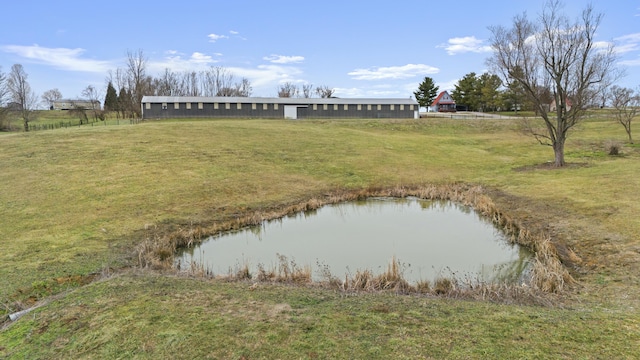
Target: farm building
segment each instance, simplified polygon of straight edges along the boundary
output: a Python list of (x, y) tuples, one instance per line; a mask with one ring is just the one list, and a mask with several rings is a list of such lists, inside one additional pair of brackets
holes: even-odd
[(452, 97), (451, 97), (447, 91), (442, 91), (436, 98), (433, 102), (431, 106), (432, 109), (437, 112), (456, 112), (456, 104)]
[(419, 118), (419, 104), (413, 99), (374, 99), (352, 98), (272, 98), (250, 97), (181, 97), (159, 96), (144, 96), (142, 100), (142, 109), (143, 119), (166, 118), (201, 117), (224, 118), (277, 118), (281, 119), (330, 118)]
[(85, 110), (89, 109), (93, 110), (94, 109), (98, 110), (102, 107), (99, 101), (95, 100), (94, 101), (81, 99), (62, 99), (58, 100), (52, 102), (51, 110), (64, 110), (85, 109)]

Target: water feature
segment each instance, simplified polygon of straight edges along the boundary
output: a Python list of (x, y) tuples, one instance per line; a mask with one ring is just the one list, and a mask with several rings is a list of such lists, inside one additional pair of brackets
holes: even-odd
[(470, 208), (448, 202), (432, 201), (413, 198), (372, 198), (361, 201), (327, 205), (311, 212), (295, 214), (257, 226), (218, 235), (205, 240), (201, 245), (183, 250), (176, 258), (183, 268), (194, 261), (215, 274), (227, 274), (247, 264), (253, 273), (259, 264), (266, 268), (276, 268), (280, 255), (292, 260), (299, 265), (310, 265), (313, 271), (312, 278), (318, 280), (327, 267), (333, 275), (343, 279), (345, 274), (353, 275), (358, 270), (371, 270), (376, 275), (385, 271), (393, 257), (400, 263), (404, 278), (410, 282), (425, 280), (431, 281), (440, 277), (466, 277), (487, 282), (518, 282), (526, 272), (531, 254), (527, 249), (508, 243), (504, 234)]

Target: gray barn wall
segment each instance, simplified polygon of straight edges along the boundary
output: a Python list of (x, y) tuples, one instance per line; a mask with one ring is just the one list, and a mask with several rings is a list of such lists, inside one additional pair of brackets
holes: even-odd
[[(147, 109), (147, 103), (143, 103), (143, 115), (144, 119), (165, 118), (264, 118), (284, 119), (285, 103), (279, 103), (276, 110), (273, 103), (267, 103), (267, 109), (263, 109), (263, 103), (241, 103), (239, 109), (237, 101), (229, 103), (229, 109), (225, 108), (226, 103), (218, 102), (218, 108), (214, 109), (214, 102), (203, 102), (203, 108), (199, 110), (197, 102), (191, 102), (191, 108), (187, 109), (187, 102), (180, 102), (177, 110), (173, 102), (166, 103), (166, 109), (163, 109), (163, 103), (151, 102)], [(296, 104), (290, 104), (297, 106), (297, 119), (327, 118), (414, 118), (414, 114), (418, 109), (418, 104), (403, 104), (403, 111), (400, 104), (394, 104), (391, 111), (391, 104), (380, 103), (381, 109), (377, 110), (379, 104), (371, 104), (371, 111), (366, 104), (361, 104), (359, 111), (357, 104), (347, 104), (347, 111), (344, 103), (339, 103), (336, 110), (333, 104), (328, 104), (325, 111), (323, 104), (317, 104), (315, 111), (313, 104), (301, 104), (299, 99)]]
[(198, 109), (198, 103), (191, 103), (191, 109), (187, 109), (186, 103), (179, 103), (179, 109), (174, 109), (174, 103), (167, 103), (167, 109), (162, 109), (162, 103), (151, 103), (151, 109), (147, 109), (143, 103), (143, 114), (145, 119), (162, 118), (181, 118), (190, 117), (213, 118), (284, 118), (284, 107), (279, 104), (278, 109), (274, 109), (274, 104), (267, 104), (267, 110), (263, 110), (263, 104), (256, 104), (256, 110), (252, 109), (252, 104), (246, 103), (242, 103), (239, 110), (237, 103), (230, 103), (227, 110), (224, 103), (218, 103), (218, 109), (214, 109), (214, 103), (203, 103), (203, 109)]

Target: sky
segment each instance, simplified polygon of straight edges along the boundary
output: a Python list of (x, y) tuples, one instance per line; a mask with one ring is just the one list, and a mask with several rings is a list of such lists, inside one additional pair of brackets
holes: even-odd
[[(480, 74), (488, 71), (486, 60), (491, 55), (489, 26), (510, 26), (515, 15), (525, 14), (534, 20), (541, 12), (545, 0), (476, 0), (440, 1), (399, 0), (391, 1), (325, 0), (321, 1), (263, 0), (141, 1), (136, 0), (82, 1), (21, 0), (3, 2), (0, 7), (5, 15), (0, 23), (0, 69), (7, 74), (14, 63), (22, 64), (32, 88), (38, 95), (57, 87), (65, 98), (81, 98), (82, 90), (91, 84), (104, 95), (108, 72), (125, 67), (127, 53), (142, 51), (148, 60), (149, 75), (160, 75), (166, 67), (177, 72), (186, 70), (199, 71), (216, 65), (231, 71), (236, 78), (248, 78), (252, 86), (252, 96), (276, 97), (279, 84), (287, 82), (334, 88), (335, 96), (347, 98), (410, 98), (424, 77), (431, 77), (441, 90), (451, 90), (464, 75), (473, 72)], [(574, 20), (589, 3), (604, 16), (595, 41), (614, 43), (619, 57), (618, 65), (627, 73), (617, 84), (634, 88), (640, 86), (640, 0), (612, 0), (602, 1), (564, 0), (564, 12)]]

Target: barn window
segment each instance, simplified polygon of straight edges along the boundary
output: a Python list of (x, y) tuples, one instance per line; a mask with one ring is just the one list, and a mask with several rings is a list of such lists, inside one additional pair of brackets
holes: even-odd
[(274, 105), (274, 110), (278, 110), (278, 105), (276, 102)]
[(214, 104), (214, 108), (215, 110), (219, 109), (219, 105), (216, 101)]
[(323, 110), (328, 110), (328, 104), (323, 104)]
[(338, 110), (338, 104), (334, 104), (333, 109), (334, 110)]
[(186, 109), (189, 110), (191, 109), (191, 103), (187, 102), (186, 105)]
[(344, 110), (348, 110), (348, 104), (344, 104)]
[(313, 110), (317, 110), (317, 104), (313, 104)]
[(265, 103), (263, 105), (263, 110), (268, 110), (268, 105), (269, 104)]
[(145, 103), (145, 109), (149, 110), (150, 108), (151, 110), (151, 103)]
[(200, 102), (198, 104), (198, 109), (201, 110), (203, 109), (203, 104), (204, 103)]
[(362, 110), (362, 105), (360, 104), (357, 105), (357, 110), (360, 111)]
[(390, 105), (390, 109), (392, 112), (395, 108), (395, 105), (393, 104)]
[(412, 112), (414, 109), (414, 105), (410, 105), (410, 108), (409, 108)]
[(257, 108), (257, 104), (256, 103), (252, 103), (252, 110), (256, 110)]
[(381, 104), (379, 104), (378, 103), (377, 108), (378, 111), (382, 110), (382, 108)]
[(180, 107), (178, 102), (175, 102), (174, 105), (174, 109), (179, 109)]
[(242, 107), (242, 104), (241, 103), (237, 103), (237, 108), (239, 111)]
[(167, 103), (162, 103), (162, 108), (163, 110), (167, 110)]
[(404, 104), (401, 104), (400, 107), (400, 111), (404, 111)]
[(367, 106), (367, 110), (370, 110), (368, 111), (372, 110), (372, 108), (371, 104), (368, 104)]
[(230, 110), (230, 103), (225, 103), (225, 108), (226, 110)]

